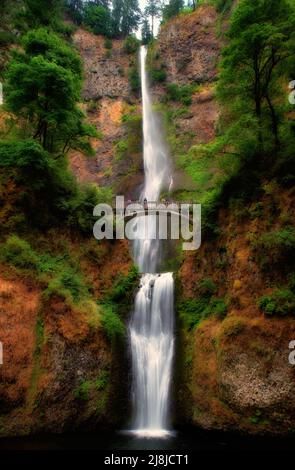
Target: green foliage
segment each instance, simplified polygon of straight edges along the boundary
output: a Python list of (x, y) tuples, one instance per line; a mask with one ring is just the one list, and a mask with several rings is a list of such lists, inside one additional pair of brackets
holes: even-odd
[(211, 278), (205, 278), (200, 281), (198, 287), (199, 291), (203, 297), (211, 297), (217, 291), (217, 287), (216, 285)]
[(259, 238), (252, 241), (252, 245), (258, 258), (259, 263), (263, 269), (268, 269), (274, 266), (277, 268), (284, 269), (289, 267), (294, 264), (295, 248), (295, 227), (288, 227), (283, 229), (275, 231), (271, 231), (260, 236)]
[(106, 334), (107, 338), (112, 342), (118, 338), (122, 338), (125, 334), (125, 326), (119, 315), (118, 315), (116, 306), (112, 302), (107, 302), (102, 304), (99, 304), (102, 309), (102, 325)]
[(261, 310), (267, 315), (271, 316), (275, 315), (279, 316), (294, 315), (295, 313), (295, 293), (289, 289), (285, 288), (283, 289), (279, 289), (275, 290), (272, 294), (261, 297), (258, 303)]
[(37, 317), (36, 325), (35, 326), (36, 344), (34, 353), (35, 359), (39, 357), (40, 357), (42, 345), (44, 340), (44, 321), (40, 314)]
[(37, 269), (38, 265), (38, 257), (28, 242), (19, 238), (17, 235), (11, 235), (1, 247), (0, 255), (2, 260), (10, 264), (19, 268), (28, 269)]
[(134, 265), (126, 276), (120, 275), (116, 280), (111, 290), (104, 295), (104, 302), (99, 304), (102, 309), (102, 325), (109, 341), (113, 341), (124, 336), (125, 332), (125, 326), (121, 318), (122, 314), (126, 314), (129, 310), (132, 303), (135, 290), (138, 284), (138, 271)]
[(0, 47), (3, 47), (12, 43), (13, 43), (17, 42), (17, 38), (12, 32), (8, 31), (0, 31)]
[(66, 11), (70, 16), (75, 23), (79, 25), (82, 23), (83, 19), (83, 9), (84, 7), (83, 0), (66, 0)]
[(113, 0), (112, 4), (113, 8), (112, 9), (113, 31), (114, 36), (121, 37), (125, 37), (129, 35), (134, 31), (136, 31), (141, 19), (141, 12), (139, 7), (138, 0)]
[(6, 108), (22, 118), (27, 119), (30, 124), (28, 128), (29, 135), (39, 141), (45, 149), (51, 152), (65, 151), (71, 146), (78, 148), (80, 143), (85, 149), (85, 138), (89, 135), (94, 135), (93, 127), (84, 125), (84, 115), (77, 105), (80, 95), (82, 80), (82, 69), (80, 60), (76, 52), (62, 41), (58, 36), (43, 29), (28, 33), (22, 40), (24, 52), (15, 51), (8, 67), (6, 78)]
[(86, 184), (82, 185), (76, 186), (76, 190), (68, 200), (65, 199), (60, 202), (61, 209), (65, 212), (67, 225), (74, 228), (77, 227), (82, 233), (87, 234), (91, 233), (95, 220), (92, 214), (95, 206), (100, 203), (110, 203), (112, 199), (112, 192), (110, 188), (100, 188), (94, 184)]
[(62, 271), (58, 276), (49, 281), (48, 286), (44, 293), (45, 297), (49, 298), (53, 296), (58, 296), (72, 301), (77, 304), (81, 299), (89, 297), (89, 289), (85, 285), (83, 277), (72, 269)]
[(124, 51), (128, 54), (133, 54), (137, 52), (140, 45), (140, 41), (134, 35), (130, 35), (125, 39), (124, 43), (124, 47), (123, 45)]
[(73, 21), (79, 25), (83, 23), (88, 27), (96, 34), (101, 34), (110, 37), (125, 37), (136, 31), (141, 19), (141, 14), (138, 2), (138, 0), (112, 0), (112, 7), (109, 0), (99, 0), (82, 2), (84, 0), (66, 0), (66, 10), (73, 20)]
[(224, 299), (215, 297), (214, 296), (217, 292), (217, 287), (211, 278), (203, 278), (198, 284), (198, 294), (196, 297), (187, 299), (180, 302), (177, 307), (179, 314), (187, 328), (191, 329), (197, 326), (202, 321), (209, 317), (210, 315), (214, 315), (221, 319), (225, 318), (227, 311), (227, 305)]
[(14, 167), (21, 171), (17, 179), (19, 181), (28, 185), (31, 184), (31, 189), (38, 189), (45, 186), (50, 173), (54, 166), (49, 154), (36, 142), (32, 140), (25, 140), (21, 141), (0, 141), (0, 167), (8, 169)]
[(144, 18), (143, 22), (142, 23), (141, 33), (142, 39), (142, 43), (143, 45), (147, 45), (152, 41), (153, 37), (153, 35), (150, 27), (149, 22), (147, 18)]
[(229, 45), (224, 49), (220, 78), (218, 85), (218, 95), (227, 107), (227, 118), (230, 123), (236, 125), (242, 119), (252, 120), (251, 133), (256, 138), (257, 154), (271, 154), (274, 148), (277, 149), (281, 147), (280, 123), (283, 118), (282, 109), (283, 95), (284, 91), (280, 83), (282, 77), (288, 75), (289, 57), (295, 52), (295, 18), (294, 9), (287, 0), (257, 0), (253, 4), (252, 0), (241, 0), (233, 11), (228, 32)]
[(127, 300), (129, 304), (134, 294), (134, 291), (137, 285), (139, 276), (138, 269), (134, 266), (133, 266), (127, 276), (121, 276), (116, 282), (109, 296), (109, 298), (112, 302), (121, 303)]
[(166, 72), (164, 68), (159, 68), (161, 69), (154, 68), (149, 71), (149, 73), (152, 83), (160, 83), (165, 82), (167, 76)]
[(54, 30), (60, 22), (61, 15), (63, 4), (63, 0), (24, 0), (24, 9), (19, 12), (19, 18), (20, 22), (25, 22), (28, 28), (32, 29), (37, 28), (40, 26), (50, 27)]
[(233, 0), (213, 0), (213, 3), (216, 8), (218, 12), (223, 13), (225, 13), (229, 11), (232, 6), (233, 2)]
[(88, 299), (90, 295), (89, 292), (89, 287), (80, 271), (79, 263), (64, 255), (59, 257), (55, 257), (46, 252), (39, 253), (33, 249), (31, 245), (25, 240), (20, 238), (16, 235), (10, 235), (7, 239), (0, 247), (0, 259), (3, 261), (16, 268), (23, 274), (27, 274), (31, 273), (44, 287), (44, 294), (45, 298), (49, 298), (54, 295), (61, 297), (73, 303), (77, 303), (83, 299)]
[(89, 393), (91, 386), (91, 382), (86, 380), (81, 380), (79, 386), (76, 387), (74, 391), (74, 395), (77, 400), (86, 401), (90, 400), (89, 399)]
[(104, 369), (102, 370), (101, 370), (98, 377), (95, 382), (95, 388), (100, 391), (106, 389), (109, 383), (110, 379), (110, 373), (108, 370)]
[(256, 410), (255, 415), (251, 416), (250, 419), (250, 423), (256, 425), (260, 424), (262, 420), (262, 412), (260, 410)]
[(180, 13), (184, 6), (184, 4), (183, 0), (169, 0), (169, 3), (163, 7), (163, 20), (166, 21), (167, 21)]
[(83, 18), (85, 25), (89, 27), (94, 34), (100, 34), (106, 36), (112, 36), (112, 22), (110, 10), (100, 5), (94, 3), (88, 2), (84, 8)]
[(106, 38), (104, 43), (104, 47), (108, 50), (111, 50), (113, 46), (112, 40), (110, 38)]
[(141, 150), (142, 140), (142, 119), (141, 115), (137, 114), (133, 114), (133, 110), (130, 114), (124, 114), (122, 117), (122, 122), (124, 125), (125, 134), (124, 138), (115, 143), (115, 157), (117, 164), (124, 159), (130, 159), (130, 157), (139, 154)]
[(128, 149), (128, 142), (125, 140), (121, 140), (117, 142), (115, 148), (115, 157), (117, 161), (122, 159), (125, 155)]
[(185, 105), (186, 106), (190, 105), (192, 101), (192, 95), (196, 89), (196, 85), (186, 85), (168, 84), (167, 86), (167, 90), (166, 99), (169, 101), (178, 101)]
[(216, 315), (218, 318), (222, 319), (226, 316), (227, 310), (227, 306), (224, 300), (212, 297), (209, 299), (205, 297), (194, 298), (188, 299), (179, 303), (177, 307), (178, 312), (180, 317), (183, 321), (187, 328), (190, 330), (198, 326), (201, 322), (207, 318), (212, 315)]
[(129, 75), (128, 75), (131, 88), (131, 89), (133, 92), (137, 92), (140, 90), (141, 84), (140, 78), (138, 70), (138, 68), (135, 64), (135, 66), (132, 66), (129, 71)]
[(18, 192), (17, 209), (22, 210), (27, 216), (31, 224), (40, 227), (46, 227), (53, 224), (58, 224), (62, 218), (67, 225), (80, 229), (83, 233), (88, 233), (92, 230), (94, 219), (92, 215), (94, 206), (100, 202), (108, 202), (112, 199), (111, 191), (107, 189), (101, 189), (94, 185), (78, 185), (67, 167), (67, 160), (63, 157), (55, 159), (36, 142), (31, 140), (0, 142), (0, 168), (5, 168), (5, 177), (14, 179), (23, 189)]

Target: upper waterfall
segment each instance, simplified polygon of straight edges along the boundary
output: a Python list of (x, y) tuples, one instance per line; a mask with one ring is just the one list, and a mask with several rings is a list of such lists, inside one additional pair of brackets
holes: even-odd
[(160, 123), (157, 115), (153, 109), (148, 86), (148, 81), (146, 69), (146, 61), (147, 51), (145, 46), (142, 46), (140, 51), (142, 100), (143, 116), (144, 160), (144, 164), (145, 182), (142, 197), (150, 201), (157, 201), (160, 195), (161, 189), (168, 189), (171, 179), (171, 171), (168, 151), (164, 141)]
[[(140, 52), (141, 76), (142, 103), (143, 125), (143, 157), (145, 181), (141, 196), (142, 201), (145, 199), (149, 202), (158, 200), (163, 189), (168, 189), (171, 182), (171, 168), (168, 151), (161, 130), (161, 123), (157, 114), (153, 109), (148, 83), (146, 68), (147, 51), (145, 46), (142, 46)], [(138, 218), (135, 222), (140, 239), (136, 240), (133, 245), (133, 252), (135, 261), (142, 273), (154, 273), (160, 263), (162, 254), (161, 245), (159, 239), (154, 239), (144, 236), (148, 232), (150, 235), (157, 232), (157, 215), (149, 215), (151, 216)]]

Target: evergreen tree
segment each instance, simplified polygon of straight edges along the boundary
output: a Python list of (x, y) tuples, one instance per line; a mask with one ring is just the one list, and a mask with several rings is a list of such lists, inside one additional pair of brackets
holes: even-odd
[(75, 23), (80, 24), (82, 23), (83, 17), (83, 13), (84, 5), (83, 0), (66, 0), (66, 10), (69, 14)]
[(145, 17), (142, 23), (141, 35), (142, 37), (142, 44), (147, 45), (152, 40), (153, 36), (148, 19), (146, 18)]
[(158, 1), (160, 0), (148, 0), (147, 5), (145, 9), (145, 15), (151, 17), (151, 28), (152, 36), (154, 36), (154, 22), (156, 18), (158, 18), (161, 14), (161, 2)]
[(24, 0), (24, 4), (25, 8), (23, 15), (26, 22), (29, 28), (35, 28), (41, 26), (49, 26), (54, 27), (55, 25), (60, 19), (63, 5), (64, 5), (63, 0)]
[(141, 12), (139, 7), (138, 0), (113, 0), (113, 8), (112, 12), (113, 22), (113, 30), (115, 35), (118, 36), (126, 37), (138, 28), (141, 18)]
[(184, 6), (184, 1), (182, 0), (169, 0), (169, 3), (163, 7), (163, 17), (164, 21), (166, 21), (175, 16), (177, 16)]
[(91, 29), (95, 34), (99, 34), (110, 37), (112, 34), (112, 20), (110, 10), (104, 6), (98, 4), (94, 2), (89, 2), (84, 9), (84, 23), (91, 28)]

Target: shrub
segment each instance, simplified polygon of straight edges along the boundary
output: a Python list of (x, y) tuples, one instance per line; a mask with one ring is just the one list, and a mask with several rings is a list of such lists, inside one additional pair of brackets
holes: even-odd
[(95, 220), (93, 214), (93, 210), (96, 205), (100, 203), (109, 203), (112, 199), (112, 191), (108, 188), (99, 188), (94, 184), (87, 184), (78, 186), (76, 192), (68, 201), (64, 200), (62, 205), (67, 215), (67, 223), (69, 226), (78, 227), (81, 232), (85, 234), (89, 233), (92, 231)]
[(219, 299), (214, 297), (209, 300), (208, 297), (200, 297), (196, 298), (188, 299), (179, 303), (178, 308), (179, 314), (188, 329), (191, 329), (195, 327), (202, 321), (212, 315), (216, 315), (218, 318), (222, 319), (226, 316), (227, 310), (227, 305), (223, 299)]
[(192, 85), (186, 85), (168, 84), (167, 87), (167, 92), (166, 99), (169, 101), (176, 101), (180, 102), (186, 106), (190, 105), (192, 101), (192, 95), (196, 88), (196, 86)]
[(107, 337), (110, 341), (114, 341), (116, 338), (124, 336), (125, 332), (125, 326), (117, 313), (114, 305), (110, 302), (107, 303), (101, 304), (100, 305), (102, 308), (102, 325), (105, 331)]
[(81, 381), (78, 387), (74, 390), (74, 394), (75, 398), (79, 400), (86, 401), (89, 399), (89, 393), (91, 385), (92, 384), (88, 381)]
[(5, 261), (17, 267), (25, 269), (37, 269), (38, 261), (38, 257), (34, 251), (31, 247), (29, 243), (15, 235), (11, 235), (7, 240), (1, 248), (1, 258)]
[(161, 83), (165, 81), (167, 76), (166, 72), (163, 68), (159, 69), (154, 69), (156, 68), (152, 69), (151, 69), (149, 73), (152, 83)]
[(46, 297), (51, 297), (52, 295), (56, 295), (64, 298), (69, 299), (76, 303), (80, 301), (83, 298), (89, 296), (89, 290), (85, 283), (84, 279), (81, 274), (77, 273), (74, 269), (69, 268), (64, 270), (58, 275), (49, 281), (48, 286), (44, 293)]
[(280, 316), (293, 315), (295, 314), (295, 293), (285, 287), (284, 289), (278, 289), (274, 291), (271, 295), (264, 296), (260, 298), (258, 304), (261, 310), (267, 315), (276, 315)]
[(133, 266), (127, 276), (120, 276), (116, 282), (109, 296), (109, 299), (114, 302), (120, 303), (125, 300), (131, 298), (138, 283), (138, 269), (134, 266)]
[(214, 0), (214, 4), (218, 12), (223, 13), (229, 11), (233, 3), (233, 0)]
[(104, 44), (104, 46), (107, 50), (111, 50), (113, 45), (112, 40), (110, 38), (106, 38)]
[(131, 88), (132, 92), (136, 92), (140, 90), (141, 84), (140, 78), (138, 70), (136, 66), (133, 66), (129, 71), (129, 75), (128, 75)]
[(257, 254), (258, 260), (262, 268), (267, 268), (274, 264), (280, 267), (282, 266), (287, 267), (294, 264), (295, 248), (295, 228), (291, 227), (288, 227), (283, 229), (263, 234), (256, 240), (252, 242), (252, 246)]
[(217, 291), (217, 287), (216, 285), (211, 278), (204, 278), (206, 279), (202, 279), (199, 283), (199, 290), (202, 296), (209, 297), (210, 297)]
[(117, 161), (122, 159), (126, 153), (128, 149), (128, 142), (125, 140), (121, 140), (117, 142), (115, 148), (115, 157)]
[(0, 31), (0, 47), (1, 47), (17, 42), (17, 37), (12, 33), (8, 31)]
[(104, 369), (105, 370), (101, 370), (99, 375), (94, 384), (96, 389), (100, 391), (101, 390), (105, 390), (105, 389), (109, 383), (110, 376), (110, 372), (109, 371)]
[(223, 299), (213, 298), (210, 304), (211, 314), (213, 314), (217, 316), (220, 320), (224, 319), (227, 313), (227, 305)]
[(136, 53), (140, 45), (140, 41), (133, 35), (131, 35), (127, 37), (124, 42), (124, 50), (127, 54), (131, 54)]
[(84, 21), (86, 25), (90, 27), (94, 34), (108, 36), (112, 34), (112, 21), (110, 11), (102, 6), (94, 4), (89, 2), (84, 9)]

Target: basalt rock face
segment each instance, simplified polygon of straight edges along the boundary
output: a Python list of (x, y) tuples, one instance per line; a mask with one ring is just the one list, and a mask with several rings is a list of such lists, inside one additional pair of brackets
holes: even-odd
[(117, 97), (129, 99), (131, 92), (128, 79), (128, 75), (129, 63), (127, 54), (123, 53), (123, 40), (113, 40), (111, 49), (105, 49), (105, 38), (93, 34), (80, 29), (74, 34), (74, 43), (78, 49), (83, 60), (85, 75), (83, 97), (88, 100), (91, 99), (99, 99), (105, 97)]
[(88, 158), (79, 151), (72, 151), (70, 155), (70, 163), (73, 171), (79, 181), (96, 183), (100, 186), (112, 188), (117, 194), (124, 195), (128, 199), (137, 199), (139, 192), (139, 188), (143, 181), (141, 151), (142, 142), (140, 101), (137, 93), (132, 92), (128, 78), (131, 70), (138, 67), (137, 59), (137, 52), (125, 53), (123, 40), (112, 40), (110, 50), (105, 47), (106, 39), (80, 29), (74, 34), (74, 42), (81, 56), (85, 76), (83, 95), (85, 102), (83, 106), (89, 120), (99, 132), (99, 139), (92, 139), (92, 146), (96, 154)]
[(292, 317), (279, 317), (266, 316), (259, 308), (258, 302), (262, 295), (270, 295), (280, 281), (280, 275), (274, 271), (264, 272), (260, 267), (252, 241), (267, 232), (274, 205), (277, 209), (278, 218), (276, 224), (278, 231), (286, 214), (294, 214), (294, 195), (292, 191), (281, 191), (274, 187), (271, 195), (266, 195), (259, 200), (260, 214), (255, 216), (256, 203), (245, 207), (242, 221), (239, 211), (233, 209), (221, 212), (219, 223), (221, 234), (217, 241), (203, 240), (202, 246), (198, 252), (186, 255), (179, 273), (179, 281), (178, 302), (201, 298), (200, 281), (210, 278), (216, 286), (215, 297), (224, 300), (227, 305), (227, 312), (225, 316), (212, 315), (202, 322), (192, 331), (183, 330), (184, 353), (182, 361), (189, 361), (190, 368), (181, 367), (179, 388), (177, 389), (179, 420), (185, 419), (190, 423), (209, 429), (233, 430), (256, 434), (287, 434), (295, 430), (295, 401), (293, 392), (295, 384), (295, 367), (289, 363), (289, 344), (295, 337), (295, 323)]
[[(93, 298), (79, 304), (74, 304), (57, 295), (46, 298), (41, 283), (30, 277), (25, 278), (5, 265), (0, 265), (0, 339), (3, 345), (3, 363), (0, 367), (0, 436), (12, 436), (46, 432), (55, 433), (119, 426), (128, 414), (127, 388), (121, 382), (121, 373), (126, 374), (125, 343), (119, 341), (111, 342), (102, 324), (103, 313), (95, 302), (112, 286), (117, 276), (127, 274), (131, 265), (127, 243), (106, 245), (99, 267), (89, 260), (83, 259), (81, 268), (91, 282)], [(92, 253), (100, 253), (103, 249), (93, 244)]]
[[(200, 282), (210, 279), (217, 288), (213, 295), (227, 306), (227, 313), (210, 315), (192, 330), (179, 320), (177, 330), (178, 344), (174, 382), (175, 400), (175, 426), (182, 426), (184, 422), (204, 428), (243, 432), (253, 434), (287, 434), (295, 430), (295, 400), (292, 391), (295, 386), (295, 368), (289, 362), (289, 342), (295, 339), (295, 323), (291, 316), (278, 318), (265, 315), (258, 307), (259, 299), (264, 295), (270, 295), (275, 288), (286, 281), (280, 272), (264, 272), (258, 261), (253, 241), (270, 230), (284, 230), (284, 219), (292, 220), (294, 216), (294, 191), (283, 191), (274, 184), (269, 191), (267, 184), (263, 195), (247, 207), (221, 210), (217, 224), (220, 235), (216, 240), (203, 239), (201, 247), (197, 252), (185, 253), (178, 275), (178, 288), (176, 292), (176, 315), (183, 314), (186, 301), (188, 316), (192, 314), (192, 305), (202, 297)], [(194, 13), (174, 18), (163, 27), (151, 59), (151, 70), (160, 69), (166, 72), (165, 82), (154, 84), (154, 96), (161, 104), (169, 120), (173, 156), (177, 173), (182, 153), (186, 154), (195, 145), (212, 142), (217, 133), (220, 110), (215, 95), (215, 84), (222, 45), (222, 37), (217, 37), (217, 23), (221, 31), (226, 28), (228, 17), (220, 18), (212, 6), (202, 5)], [(167, 98), (167, 88), (172, 84), (182, 87), (186, 85), (197, 85), (188, 104)], [(179, 178), (177, 190), (192, 184)], [(192, 191), (198, 191), (198, 186), (192, 186)], [(173, 152), (174, 140), (178, 143)]]
[(216, 76), (216, 68), (220, 50), (220, 42), (216, 36), (216, 29), (217, 15), (214, 8), (207, 5), (200, 7), (192, 14), (175, 18), (163, 27), (159, 35), (158, 44), (158, 50), (165, 67), (168, 82), (183, 84), (190, 84), (191, 82), (202, 83), (214, 80)]

